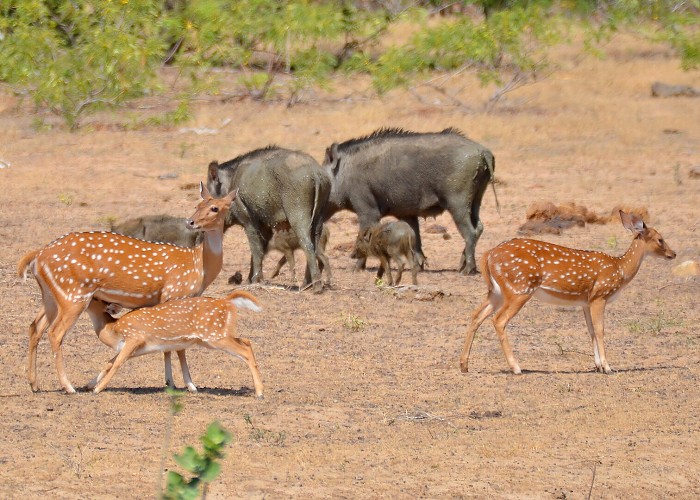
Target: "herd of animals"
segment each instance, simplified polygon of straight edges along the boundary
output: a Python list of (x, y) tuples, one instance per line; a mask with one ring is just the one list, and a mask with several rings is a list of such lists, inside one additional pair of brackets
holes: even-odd
[[(60, 383), (68, 394), (76, 391), (66, 375), (61, 347), (63, 338), (84, 311), (88, 313), (99, 339), (117, 352), (87, 388), (101, 392), (127, 359), (151, 352), (164, 352), (165, 381), (172, 386), (171, 352), (177, 353), (188, 390), (197, 391), (189, 372), (185, 351), (194, 345), (223, 350), (246, 361), (252, 374), (257, 398), (263, 398), (263, 386), (250, 341), (235, 334), (236, 308), (260, 309), (257, 299), (245, 291), (235, 290), (222, 300), (201, 296), (223, 268), (223, 232), (233, 225), (243, 226), (251, 251), (249, 283), (261, 281), (263, 258), (272, 248), (284, 253), (272, 277), (288, 262), (294, 276), (294, 249), (304, 250), (307, 264), (303, 284), (318, 294), (331, 285), (331, 270), (325, 250), (329, 237), (326, 221), (339, 210), (355, 212), (360, 226), (352, 255), (359, 270), (370, 256), (379, 258), (378, 276), (391, 285), (399, 283), (406, 263), (416, 285), (418, 269), (425, 264), (417, 218), (449, 212), (465, 242), (458, 269), (459, 274), (476, 274), (475, 246), (484, 229), (478, 214), (488, 183), (494, 184), (495, 159), (491, 151), (452, 128), (431, 134), (386, 128), (327, 148), (323, 166), (306, 153), (272, 146), (255, 150), (223, 163), (213, 162), (208, 166), (206, 184), (200, 183), (201, 200), (190, 219), (151, 215), (127, 221), (106, 232), (73, 232), (21, 257), (17, 267), (20, 277), (32, 273), (40, 288), (42, 304), (29, 329), (28, 377), (32, 390), (37, 391), (37, 344), (47, 331)], [(577, 250), (531, 239), (515, 238), (484, 253), (479, 266), (488, 288), (486, 300), (473, 312), (459, 366), (466, 373), (473, 336), (484, 320), (494, 314), (493, 323), (511, 372), (522, 373), (505, 334), (506, 325), (532, 296), (546, 302), (582, 306), (593, 348), (596, 371), (610, 372), (603, 345), (603, 309), (636, 274), (644, 257), (649, 254), (671, 259), (676, 256), (657, 231), (649, 227), (638, 216), (620, 211), (621, 222), (634, 236), (630, 249), (619, 258), (595, 251)], [(390, 266), (392, 259), (399, 266), (395, 281)], [(393, 222), (379, 222), (386, 215), (396, 218)], [(117, 318), (121, 308), (132, 310)]]

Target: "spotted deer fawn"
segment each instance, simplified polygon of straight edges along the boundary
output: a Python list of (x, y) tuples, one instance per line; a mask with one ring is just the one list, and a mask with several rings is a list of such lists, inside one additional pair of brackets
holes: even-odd
[[(109, 312), (109, 306), (95, 299), (88, 305), (100, 340), (118, 350), (117, 355), (109, 361), (101, 372), (88, 386), (98, 393), (104, 389), (121, 365), (130, 358), (157, 351), (184, 353), (185, 349), (198, 345), (212, 349), (222, 350), (245, 361), (252, 373), (256, 396), (263, 399), (263, 387), (250, 340), (235, 336), (237, 307), (260, 311), (260, 307), (255, 297), (245, 291), (235, 291), (224, 298), (194, 297), (173, 300), (153, 306), (134, 310), (116, 320)], [(196, 393), (196, 388), (191, 378), (183, 355), (180, 359), (184, 380), (189, 390)]]
[[(37, 345), (43, 333), (47, 329), (60, 383), (67, 393), (76, 392), (66, 376), (61, 346), (64, 337), (94, 298), (132, 309), (147, 306), (151, 306), (174, 299), (200, 295), (219, 273), (223, 263), (222, 246), (224, 219), (236, 195), (236, 191), (220, 199), (212, 198), (206, 187), (200, 183), (201, 200), (192, 217), (185, 222), (191, 230), (205, 232), (203, 242), (194, 248), (184, 248), (168, 244), (148, 242), (108, 232), (93, 232), (71, 233), (61, 237), (39, 250), (28, 253), (18, 262), (18, 274), (23, 277), (30, 270), (41, 289), (42, 305), (30, 327), (28, 377), (32, 390), (38, 390), (36, 375)], [(166, 376), (170, 371), (170, 352), (165, 356)]]
[(619, 211), (623, 226), (634, 234), (634, 239), (624, 256), (616, 257), (600, 252), (573, 249), (535, 240), (518, 238), (502, 243), (485, 254), (481, 261), (481, 270), (488, 287), (487, 299), (473, 312), (460, 361), (461, 372), (468, 372), (468, 360), (475, 333), (484, 320), (495, 312), (493, 323), (506, 359), (513, 373), (520, 374), (521, 370), (513, 354), (505, 329), (508, 323), (532, 296), (548, 303), (582, 306), (589, 333), (592, 341), (596, 371), (610, 373), (611, 369), (607, 362), (604, 347), (604, 313), (606, 305), (635, 277), (645, 256), (649, 254), (672, 260), (677, 256), (655, 229), (646, 226), (642, 219), (636, 216)]

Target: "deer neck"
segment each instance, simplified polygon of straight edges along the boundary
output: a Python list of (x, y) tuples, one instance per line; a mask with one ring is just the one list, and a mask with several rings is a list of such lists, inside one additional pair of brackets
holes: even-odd
[(628, 250), (621, 256), (616, 258), (619, 267), (623, 274), (623, 285), (629, 283), (635, 276), (640, 268), (645, 255), (645, 246), (643, 240), (639, 237), (635, 237), (632, 242)]
[(195, 251), (201, 259), (203, 270), (203, 276), (202, 291), (208, 287), (215, 279), (221, 271), (223, 263), (223, 229), (215, 231), (206, 231), (203, 242), (200, 246), (195, 248)]

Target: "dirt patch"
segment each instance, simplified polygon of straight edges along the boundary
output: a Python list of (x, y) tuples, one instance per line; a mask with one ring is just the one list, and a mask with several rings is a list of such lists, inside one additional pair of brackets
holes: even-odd
[[(190, 127), (218, 129), (213, 135), (199, 135), (192, 131), (98, 127), (72, 134), (59, 129), (41, 132), (32, 130), (33, 115), (14, 109), (10, 99), (0, 107), (0, 237), (1, 335), (0, 366), (3, 447), (0, 456), (0, 495), (5, 498), (149, 497), (155, 495), (170, 403), (162, 390), (162, 358), (152, 355), (128, 361), (103, 394), (62, 394), (46, 339), (39, 345), (39, 393), (31, 394), (26, 377), (27, 331), (41, 300), (35, 283), (15, 277), (18, 257), (68, 231), (107, 228), (110, 221), (158, 213), (190, 217), (207, 165), (272, 143), (309, 152), (320, 161), (328, 144), (367, 134), (384, 125), (429, 132), (454, 125), (495, 153), (501, 215), (489, 190), (480, 211), (485, 228), (476, 255), (515, 235), (525, 212), (533, 202), (576, 203), (603, 214), (616, 204), (648, 207), (650, 223), (679, 255), (672, 263), (649, 258), (606, 315), (606, 349), (614, 375), (594, 374), (592, 351), (581, 309), (529, 303), (510, 325), (510, 336), (524, 375), (510, 375), (489, 321), (477, 333), (467, 375), (459, 372), (458, 360), (471, 312), (485, 297), (483, 278), (456, 274), (463, 242), (449, 216), (421, 222), (429, 267), (418, 276), (419, 287), (384, 288), (374, 285), (377, 262), (370, 259), (367, 271), (354, 273), (348, 254), (358, 230), (355, 215), (341, 212), (332, 220), (329, 253), (335, 285), (320, 296), (290, 288), (289, 269), (263, 286), (246, 287), (262, 301), (264, 313), (241, 312), (238, 331), (252, 340), (266, 389), (266, 400), (255, 401), (246, 364), (218, 352), (193, 350), (187, 357), (200, 393), (184, 397), (184, 409), (174, 420), (166, 467), (176, 467), (169, 455), (196, 441), (210, 420), (217, 419), (236, 437), (224, 460), (222, 475), (211, 488), (211, 498), (418, 498), (587, 498), (687, 498), (700, 496), (700, 344), (697, 276), (673, 276), (672, 266), (700, 258), (698, 239), (699, 184), (684, 173), (699, 163), (700, 109), (691, 98), (653, 99), (647, 89), (658, 78), (698, 86), (697, 75), (681, 73), (676, 59), (645, 58), (636, 41), (617, 40), (623, 60), (560, 59), (561, 69), (547, 80), (511, 95), (506, 105), (490, 114), (470, 113), (438, 103), (428, 111), (408, 94), (393, 93), (381, 101), (335, 100), (297, 106), (252, 103), (210, 104), (199, 108)], [(83, 317), (63, 343), (69, 377), (77, 386), (85, 384), (113, 354), (99, 343)], [(564, 245), (622, 254), (631, 240), (620, 223), (587, 225), (540, 238)], [(236, 272), (248, 275), (249, 252), (243, 230), (233, 227), (224, 238), (224, 270), (206, 294), (220, 297), (233, 288), (226, 280)], [(460, 100), (471, 102), (488, 93), (466, 75), (455, 86), (465, 86)], [(97, 123), (129, 119), (119, 114), (95, 117)], [(279, 255), (270, 253), (264, 266), (269, 276)], [(302, 276), (303, 257), (298, 257), (297, 276)]]

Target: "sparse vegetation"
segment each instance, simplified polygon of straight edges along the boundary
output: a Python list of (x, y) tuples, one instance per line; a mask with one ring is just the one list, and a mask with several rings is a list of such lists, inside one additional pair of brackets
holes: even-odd
[(251, 414), (245, 414), (244, 419), (250, 430), (250, 438), (257, 443), (262, 444), (267, 444), (269, 445), (283, 447), (285, 443), (286, 435), (285, 431), (273, 431), (256, 426), (253, 422)]
[(354, 332), (361, 331), (365, 329), (367, 325), (366, 321), (360, 317), (351, 313), (342, 313), (340, 318), (342, 326), (347, 329)]

